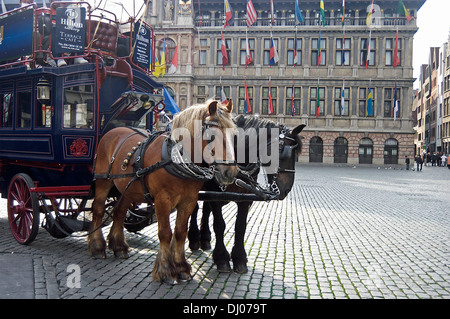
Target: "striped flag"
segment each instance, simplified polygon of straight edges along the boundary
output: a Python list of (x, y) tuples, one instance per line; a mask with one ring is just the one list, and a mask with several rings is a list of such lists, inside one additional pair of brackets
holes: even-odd
[(368, 92), (368, 96), (366, 112), (366, 116), (373, 116), (373, 101), (371, 88), (369, 86)]
[(316, 110), (316, 118), (319, 117), (320, 113), (320, 92), (319, 85), (320, 79), (318, 79), (317, 92)]
[(412, 19), (412, 18), (409, 12), (406, 8), (402, 0), (399, 0), (398, 5), (398, 14), (406, 17), (407, 21), (411, 21)]
[(255, 9), (253, 5), (251, 0), (247, 0), (247, 8), (246, 6), (247, 12), (247, 17), (246, 22), (247, 20), (247, 26), (249, 27), (254, 23), (256, 22), (257, 18), (257, 14)]
[(398, 107), (399, 102), (397, 98), (397, 82), (395, 82), (394, 97), (394, 99), (393, 104), (394, 102), (393, 108), (393, 110), (394, 122), (397, 118), (398, 113), (399, 109), (399, 105)]
[[(325, 18), (325, 11), (324, 4), (323, 0), (321, 0), (320, 3), (320, 19), (322, 23), (321, 23), (324, 27), (326, 25)], [(320, 24), (320, 22), (318, 23)]]
[(293, 62), (294, 66), (299, 63), (299, 59), (297, 49), (297, 40), (298, 42), (297, 35), (297, 30), (296, 30), (294, 42), (294, 57)]
[(223, 32), (222, 30), (221, 35), (221, 46), (222, 60), (222, 64), (223, 70), (225, 70), (225, 66), (228, 62), (227, 52), (226, 43), (224, 39)]
[(274, 42), (273, 37), (271, 37), (270, 55), (270, 59), (269, 64), (271, 66), (277, 64), (279, 60), (279, 56), (278, 55), (276, 46)]
[(270, 115), (274, 113), (273, 106), (271, 91), (271, 80), (269, 77), (269, 97), (268, 95), (269, 103), (269, 107), (268, 114)]
[(249, 41), (247, 35), (246, 36), (246, 64), (245, 68), (247, 68), (247, 66), (253, 62), (251, 54)]
[(369, 28), (371, 26), (372, 22), (372, 17), (374, 4), (374, 0), (372, 0), (371, 8), (370, 11), (367, 16), (366, 20), (366, 24)]
[(295, 107), (294, 94), (295, 96), (294, 80), (293, 78), (292, 81), (292, 101), (291, 112), (292, 116), (295, 116), (296, 111)]
[(345, 0), (343, 0), (342, 7), (342, 26), (346, 25), (345, 24)]
[(225, 22), (224, 27), (229, 26), (233, 24), (234, 24), (233, 11), (233, 10), (228, 0), (225, 0)]
[(245, 77), (245, 92), (244, 109), (244, 114), (251, 113), (251, 106), (248, 91), (247, 83)]

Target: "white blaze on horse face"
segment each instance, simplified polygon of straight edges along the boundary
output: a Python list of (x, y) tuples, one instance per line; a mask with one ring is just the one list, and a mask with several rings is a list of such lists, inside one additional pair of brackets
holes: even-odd
[(205, 129), (203, 137), (207, 142), (206, 146), (203, 150), (203, 159), (206, 163), (211, 164), (215, 162), (218, 163), (224, 163), (234, 162), (235, 159), (234, 154), (233, 142), (234, 134), (234, 129), (225, 129), (223, 133), (218, 127), (212, 127)]

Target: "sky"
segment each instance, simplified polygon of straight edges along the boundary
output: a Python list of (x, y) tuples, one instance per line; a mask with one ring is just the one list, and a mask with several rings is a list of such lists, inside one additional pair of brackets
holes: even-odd
[[(413, 58), (414, 78), (419, 78), (420, 74), (420, 65), (428, 63), (430, 47), (440, 47), (443, 43), (448, 42), (450, 27), (450, 0), (426, 0), (425, 4), (421, 7), (417, 14), (417, 25), (419, 29), (414, 37)], [(107, 5), (110, 11), (121, 12), (121, 7), (115, 3), (121, 2), (125, 8), (129, 13), (133, 13), (133, 2), (135, 3), (136, 11), (141, 7), (143, 0), (109, 0)], [(419, 87), (419, 80), (415, 80), (414, 87)], [(89, 0), (90, 3), (95, 2), (99, 3), (100, 0)], [(128, 15), (124, 14), (124, 18)]]
[[(414, 77), (418, 79), (420, 75), (420, 66), (423, 64), (428, 64), (429, 54), (429, 47), (440, 47), (443, 43), (448, 42), (450, 25), (450, 0), (427, 0), (418, 12), (417, 15), (417, 25), (419, 29), (414, 37), (413, 59)], [(413, 84), (416, 89), (419, 85), (419, 79)]]

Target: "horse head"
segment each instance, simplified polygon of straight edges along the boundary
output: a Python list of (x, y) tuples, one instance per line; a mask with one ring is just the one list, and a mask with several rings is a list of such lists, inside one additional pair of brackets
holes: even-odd
[(172, 140), (180, 144), (183, 151), (183, 157), (185, 161), (194, 163), (198, 165), (206, 164), (213, 168), (215, 178), (219, 185), (227, 185), (233, 183), (238, 172), (233, 149), (233, 139), (236, 132), (236, 127), (231, 118), (231, 113), (233, 108), (233, 104), (231, 100), (225, 105), (213, 100), (206, 101), (206, 103), (192, 106), (177, 115), (174, 119), (171, 135)]
[(272, 190), (278, 194), (278, 199), (283, 200), (291, 190), (295, 179), (295, 165), (297, 153), (301, 153), (302, 143), (301, 137), (298, 135), (306, 125), (302, 124), (291, 130), (285, 127), (280, 127), (279, 144), (279, 166), (277, 172), (273, 174), (268, 174), (268, 180)]

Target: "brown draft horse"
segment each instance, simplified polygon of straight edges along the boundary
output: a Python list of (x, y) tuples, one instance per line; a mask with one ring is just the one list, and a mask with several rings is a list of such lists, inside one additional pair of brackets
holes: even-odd
[[(144, 137), (139, 134), (133, 134), (134, 130), (122, 127), (113, 129), (104, 135), (98, 146), (95, 170), (95, 198), (93, 204), (93, 220), (88, 240), (88, 252), (95, 258), (105, 258), (106, 243), (101, 230), (102, 219), (105, 211), (105, 202), (111, 189), (115, 186), (122, 195), (113, 210), (113, 223), (108, 238), (108, 245), (116, 257), (127, 258), (129, 248), (125, 240), (123, 228), (127, 210), (131, 203), (144, 203), (144, 183), (152, 197), (158, 222), (158, 233), (160, 248), (153, 267), (153, 280), (173, 284), (180, 280), (190, 280), (191, 265), (186, 261), (184, 248), (187, 231), (188, 220), (196, 205), (199, 191), (204, 181), (176, 177), (162, 167), (144, 176), (144, 182), (138, 180), (130, 182), (133, 171), (131, 165), (124, 168), (123, 159), (130, 158), (130, 150), (137, 145), (144, 143)], [(197, 148), (201, 147), (202, 157), (194, 163), (214, 162), (214, 177), (219, 184), (226, 185), (232, 183), (238, 172), (232, 148), (228, 149), (233, 141), (235, 126), (231, 118), (232, 102), (222, 105), (216, 101), (208, 101), (204, 104), (193, 106), (177, 114), (173, 120), (171, 137), (173, 141), (183, 144), (183, 150), (190, 148), (192, 154), (196, 156), (194, 147), (196, 138), (202, 141), (196, 144)], [(143, 166), (148, 167), (162, 161), (162, 147), (167, 137), (161, 135), (154, 140), (144, 152)], [(211, 150), (206, 136), (206, 131), (216, 136), (223, 136), (222, 141), (217, 138), (213, 140), (224, 149)], [(173, 208), (177, 210), (176, 223), (173, 235), (169, 221), (169, 216)], [(176, 136), (177, 131), (188, 131), (188, 135)]]

